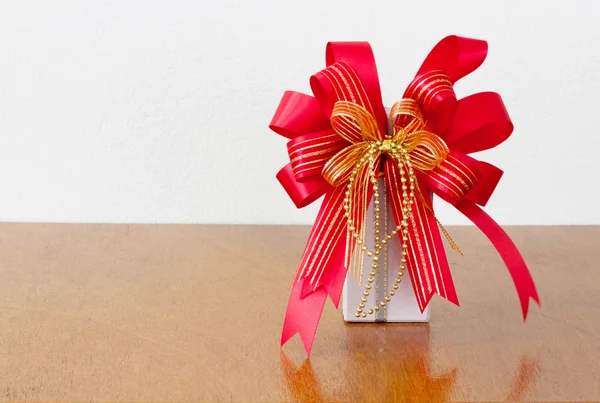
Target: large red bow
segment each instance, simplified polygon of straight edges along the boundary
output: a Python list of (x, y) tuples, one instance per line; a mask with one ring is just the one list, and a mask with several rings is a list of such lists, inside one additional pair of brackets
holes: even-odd
[[(508, 268), (517, 290), (525, 319), (531, 297), (539, 304), (536, 288), (525, 263), (513, 242), (497, 223), (477, 205), (484, 206), (493, 192), (503, 173), (499, 168), (465, 155), (494, 147), (508, 138), (513, 127), (499, 93), (482, 92), (457, 100), (453, 88), (455, 82), (480, 66), (487, 54), (487, 42), (450, 35), (440, 41), (429, 54), (397, 105), (392, 110), (391, 117), (394, 133), (387, 135), (388, 118), (382, 103), (376, 66), (370, 45), (365, 42), (329, 43), (326, 52), (327, 68), (312, 76), (310, 82), (314, 97), (291, 91), (285, 92), (269, 127), (275, 132), (290, 139), (287, 146), (291, 161), (276, 176), (299, 209), (326, 195), (308, 240), (290, 297), (282, 334), (282, 345), (298, 332), (309, 355), (323, 306), (328, 294), (337, 308), (350, 259), (355, 251), (360, 225), (373, 193), (369, 186), (373, 173), (384, 175), (392, 209), (399, 230), (406, 226), (404, 211), (410, 210), (410, 221), (401, 243), (411, 251), (405, 258), (420, 309), (424, 310), (435, 293), (458, 305), (458, 301), (432, 205), (432, 193), (453, 205), (483, 231), (498, 251)], [(411, 167), (410, 155), (417, 166), (414, 172), (417, 198), (408, 205), (403, 167)], [(348, 212), (349, 200), (356, 199), (361, 201)]]

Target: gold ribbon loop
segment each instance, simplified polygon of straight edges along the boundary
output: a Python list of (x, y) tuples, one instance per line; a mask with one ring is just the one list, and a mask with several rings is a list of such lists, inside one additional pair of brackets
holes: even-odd
[(334, 106), (330, 120), (333, 129), (343, 138), (352, 143), (358, 143), (357, 139), (362, 139), (362, 141), (377, 141), (383, 138), (380, 132), (375, 118), (363, 107), (355, 103), (347, 101), (337, 101)]
[(368, 143), (357, 143), (349, 146), (336, 153), (325, 165), (322, 171), (322, 175), (327, 182), (334, 186), (337, 186), (347, 181), (352, 171), (365, 153), (368, 147)]
[(395, 103), (390, 112), (390, 119), (393, 124), (394, 131), (392, 140), (409, 153), (410, 157), (416, 168), (423, 170), (432, 170), (444, 161), (449, 151), (447, 146), (441, 138), (433, 133), (425, 130), (426, 122), (424, 118), (418, 102), (414, 99), (406, 98)]
[(424, 131), (415, 133), (419, 136), (419, 142), (410, 153), (410, 157), (413, 164), (416, 168), (423, 170), (432, 170), (435, 168), (445, 160), (449, 152), (449, 150), (445, 142), (438, 136), (430, 132)]
[(418, 103), (414, 100), (409, 98), (404, 98), (393, 105), (390, 111), (389, 118), (393, 125), (393, 140), (400, 143), (404, 141), (404, 139), (408, 134), (417, 132), (423, 130), (425, 126), (425, 121)]

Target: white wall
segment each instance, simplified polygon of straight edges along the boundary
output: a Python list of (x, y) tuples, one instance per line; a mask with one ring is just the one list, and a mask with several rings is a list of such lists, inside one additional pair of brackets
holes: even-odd
[[(507, 173), (486, 209), (502, 224), (600, 224), (599, 194), (600, 100), (600, 3), (589, 1), (435, 1), (223, 1), (73, 0), (41, 1), (5, 0), (0, 5), (0, 221), (175, 222), (230, 223), (311, 223), (317, 205), (297, 211), (273, 176), (286, 161), (285, 141), (266, 128), (285, 88), (309, 92), (308, 76), (324, 67), (324, 44), (331, 40), (369, 40), (375, 51), (386, 104), (396, 101), (431, 47), (445, 35), (454, 33), (489, 40), (491, 53), (481, 69), (456, 85), (459, 97), (485, 89), (501, 92), (516, 126), (515, 134), (498, 148), (478, 155), (504, 169)], [(445, 224), (465, 223), (458, 214), (439, 203), (439, 216)]]

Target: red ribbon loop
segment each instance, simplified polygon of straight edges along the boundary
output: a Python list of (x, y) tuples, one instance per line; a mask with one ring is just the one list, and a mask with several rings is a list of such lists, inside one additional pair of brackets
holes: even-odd
[(457, 111), (452, 124), (442, 136), (448, 145), (455, 150), (465, 153), (472, 153), (495, 147), (507, 139), (513, 131), (513, 125), (502, 100), (499, 94), (492, 92), (482, 92), (463, 98), (458, 102)]
[(430, 171), (420, 171), (419, 176), (425, 179), (432, 191), (450, 204), (455, 205), (467, 195), (480, 179), (481, 175), (478, 169), (478, 161), (464, 154), (451, 150), (446, 159), (434, 169)]
[(324, 115), (314, 97), (301, 93), (293, 91), (285, 91), (269, 126), (270, 129), (283, 136), (291, 139), (300, 135), (330, 128), (328, 118)]
[(375, 59), (373, 53), (371, 46), (368, 42), (329, 42), (326, 47), (326, 65), (329, 66), (337, 62), (344, 61), (354, 69), (367, 94), (373, 107), (373, 115), (378, 123), (381, 132), (385, 133), (387, 129), (387, 117), (383, 105)]
[(311, 181), (302, 183), (297, 181), (293, 173), (292, 163), (285, 165), (277, 174), (276, 177), (284, 189), (288, 194), (297, 208), (302, 208), (312, 203), (325, 194), (331, 187), (323, 178), (319, 177)]
[(431, 51), (428, 55), (418, 71), (417, 75), (427, 71), (438, 69), (444, 70), (453, 83), (477, 69), (482, 64), (486, 57), (488, 47), (486, 41), (456, 36), (448, 36), (440, 41)]
[(481, 161), (477, 161), (477, 169), (481, 175), (478, 181), (472, 189), (467, 193), (466, 198), (482, 206), (485, 206), (495, 189), (503, 174), (503, 171), (496, 167), (488, 163)]
[(298, 182), (303, 182), (321, 176), (321, 172), (325, 164), (338, 152), (349, 144), (346, 140), (342, 139), (334, 132), (330, 129), (324, 131), (296, 137), (287, 143), (289, 157), (292, 165), (294, 176)]
[(417, 100), (423, 109), (427, 123), (428, 129), (436, 133), (442, 132), (450, 122), (456, 111), (457, 104), (457, 100), (452, 83), (444, 70), (438, 69), (426, 71), (416, 76), (405, 91), (403, 98), (411, 98)]

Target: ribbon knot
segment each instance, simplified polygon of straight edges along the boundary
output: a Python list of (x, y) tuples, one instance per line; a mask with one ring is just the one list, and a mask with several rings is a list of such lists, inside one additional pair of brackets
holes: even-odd
[(390, 152), (392, 148), (392, 144), (394, 144), (394, 148), (395, 147), (395, 143), (392, 142), (392, 140), (388, 138), (386, 138), (382, 143), (381, 148), (380, 148), (382, 152), (386, 153)]

